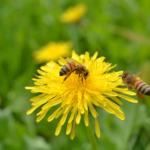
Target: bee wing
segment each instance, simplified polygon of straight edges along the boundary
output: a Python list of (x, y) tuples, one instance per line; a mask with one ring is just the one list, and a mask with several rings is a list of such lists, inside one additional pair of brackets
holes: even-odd
[(66, 58), (65, 60), (67, 63), (72, 62), (74, 62), (76, 66), (81, 63), (79, 63), (79, 62), (72, 58)]

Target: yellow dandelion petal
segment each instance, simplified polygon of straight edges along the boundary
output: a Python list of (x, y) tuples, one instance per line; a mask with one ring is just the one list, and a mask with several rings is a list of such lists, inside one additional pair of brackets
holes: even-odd
[[(73, 140), (75, 136), (75, 129), (74, 129), (71, 134), (70, 137), (71, 140)], [(74, 126), (74, 128), (75, 128), (75, 127)]]
[(76, 112), (76, 108), (74, 108), (68, 121), (68, 123), (70, 123), (74, 120), (73, 119)]
[(65, 111), (66, 107), (65, 107), (59, 111), (55, 117), (56, 119), (60, 117), (63, 113)]
[(70, 140), (71, 138), (73, 140), (75, 136), (75, 131), (76, 119), (76, 113), (75, 116), (73, 126), (72, 131), (70, 136)]
[(63, 116), (60, 121), (60, 123), (62, 126), (65, 122), (67, 118), (68, 114), (68, 112), (64, 114), (63, 115)]
[(112, 113), (113, 111), (115, 115), (122, 120), (126, 119), (125, 118), (125, 116), (123, 112), (122, 111), (115, 108), (109, 103), (107, 105), (112, 111)]
[(95, 132), (98, 138), (100, 138), (100, 128), (96, 117), (95, 120)]
[[(42, 109), (39, 113), (35, 114), (38, 116), (42, 114), (42, 112), (43, 114), (45, 110)], [(51, 108), (50, 106), (49, 109)]]
[(97, 58), (98, 54), (98, 52), (95, 52), (91, 59), (91, 60), (95, 60)]
[(45, 96), (45, 94), (41, 94), (37, 96), (30, 99), (30, 101), (34, 102), (34, 101), (38, 102), (36, 101), (40, 101), (43, 96)]
[(25, 113), (27, 114), (28, 116), (30, 114), (40, 106), (43, 104), (39, 104), (33, 107)]
[(76, 119), (76, 123), (79, 124), (81, 119), (81, 114), (79, 110), (78, 109), (78, 113)]
[(51, 60), (55, 60), (54, 61), (59, 59), (59, 57), (61, 57), (62, 55), (62, 57), (70, 55), (71, 50), (72, 46), (72, 43), (70, 42), (51, 42), (46, 45), (42, 47), (37, 51), (36, 50), (33, 54), (34, 60), (35, 58), (35, 62), (39, 64), (40, 63), (47, 62)]
[(78, 61), (79, 60), (79, 56), (77, 55), (75, 51), (72, 51), (72, 58)]
[(47, 73), (38, 69), (37, 72), (42, 75), (45, 76)]
[(132, 95), (136, 95), (136, 93), (128, 90), (126, 87), (126, 89), (114, 88), (114, 91), (120, 92), (125, 94)]
[(84, 58), (84, 55), (82, 54), (81, 53), (80, 57), (83, 61)]
[(124, 105), (123, 104), (117, 97), (113, 96), (114, 97), (109, 97), (118, 104), (120, 105)]
[(78, 109), (80, 109), (80, 111), (83, 115), (84, 113), (84, 108), (82, 99), (82, 95), (81, 91), (78, 91)]
[(52, 107), (56, 108), (54, 112), (48, 117), (47, 121), (49, 122), (60, 117), (60, 119), (55, 132), (57, 136), (60, 132), (62, 127), (68, 119), (66, 134), (70, 134), (70, 138), (74, 140), (75, 134), (75, 126), (81, 122), (82, 116), (84, 116), (84, 120), (85, 126), (89, 126), (89, 121), (88, 114), (90, 113), (95, 120), (95, 130), (97, 137), (100, 137), (100, 130), (97, 119), (98, 114), (97, 111), (98, 107), (101, 107), (108, 112), (115, 115), (122, 120), (124, 120), (125, 116), (120, 107), (123, 103), (120, 98), (137, 104), (137, 101), (130, 96), (135, 95), (135, 93), (123, 87), (123, 83), (122, 78), (123, 71), (114, 72), (110, 72), (111, 69), (115, 67), (115, 65), (113, 66), (109, 63), (104, 62), (105, 57), (97, 58), (98, 54), (97, 51), (91, 58), (88, 51), (80, 56), (73, 51), (71, 58), (72, 58), (82, 64), (88, 71), (88, 76), (84, 74), (84, 69), (80, 72), (80, 77), (77, 71), (72, 72), (68, 78), (64, 82), (65, 75), (60, 77), (60, 71), (61, 67), (67, 63), (61, 56), (58, 64), (53, 61), (51, 61), (44, 66), (41, 67), (38, 71), (39, 75), (34, 77), (33, 80), (35, 85), (31, 87), (25, 87), (30, 90), (34, 93), (40, 93), (39, 96), (30, 99), (32, 108), (26, 114), (30, 114), (39, 107), (41, 110), (37, 114), (37, 122), (41, 121)]
[(62, 126), (60, 122), (59, 122), (56, 129), (55, 134), (57, 136), (58, 136), (61, 130)]
[(120, 109), (120, 106), (106, 98), (104, 99), (108, 102), (106, 103), (111, 105), (112, 106), (114, 107), (112, 108), (119, 109)]
[(71, 131), (72, 125), (72, 123), (68, 123), (67, 126), (66, 134), (69, 135)]
[(106, 107), (102, 107), (109, 113), (114, 114), (114, 111), (109, 108), (110, 107), (104, 106)]
[(138, 101), (130, 97), (119, 94), (117, 94), (119, 98), (120, 97), (127, 100), (128, 101), (135, 103), (138, 103)]
[(105, 57), (101, 56), (103, 57), (101, 57), (96, 60), (97, 62), (97, 66), (98, 66), (102, 68), (103, 67), (102, 64), (103, 60), (104, 62)]
[(88, 103), (88, 104), (90, 111), (94, 118), (96, 118), (98, 114), (97, 113), (93, 105), (89, 102)]
[(88, 111), (85, 111), (84, 120), (86, 126), (90, 125), (89, 124), (88, 115)]
[(53, 120), (59, 111), (60, 111), (61, 107), (60, 107), (46, 120), (49, 122)]
[(25, 89), (30, 90), (34, 89), (34, 87), (25, 87)]
[(86, 6), (84, 5), (86, 4), (79, 4), (73, 7), (68, 8), (60, 17), (60, 20), (65, 23), (76, 23), (80, 21), (81, 19), (85, 14), (87, 10)]
[(41, 99), (39, 99), (35, 101), (31, 104), (32, 106), (40, 104), (44, 104), (45, 103), (54, 96), (45, 95), (47, 96), (43, 96), (43, 97), (42, 101)]
[(57, 98), (59, 97), (56, 97), (50, 101), (43, 106), (42, 109), (47, 109), (47, 107), (51, 106), (52, 107), (57, 105), (61, 103), (60, 99)]
[(85, 62), (89, 62), (90, 58), (89, 56), (89, 52), (86, 52), (85, 55), (84, 60), (85, 58)]
[(49, 108), (46, 110), (42, 112), (44, 113), (40, 113), (42, 114), (35, 120), (38, 122), (40, 122), (45, 116), (49, 109)]
[(88, 99), (88, 96), (85, 92), (84, 94), (83, 104), (86, 111), (87, 110), (88, 110), (87, 102), (86, 99)]
[(58, 61), (59, 64), (62, 65), (62, 66), (66, 64), (66, 62), (61, 56)]

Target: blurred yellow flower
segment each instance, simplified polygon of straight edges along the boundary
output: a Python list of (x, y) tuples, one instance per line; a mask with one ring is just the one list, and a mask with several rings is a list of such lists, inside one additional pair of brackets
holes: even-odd
[(86, 5), (84, 4), (79, 4), (73, 7), (71, 7), (64, 12), (61, 16), (60, 19), (62, 22), (69, 23), (76, 23), (80, 21), (83, 16), (84, 16), (87, 11)]
[(36, 109), (41, 106), (41, 111), (37, 115), (38, 117), (36, 121), (38, 122), (42, 120), (47, 113), (52, 107), (57, 106), (57, 109), (47, 118), (48, 122), (52, 121), (55, 118), (62, 116), (56, 128), (55, 135), (59, 135), (62, 127), (66, 121), (70, 111), (70, 116), (67, 124), (66, 135), (71, 133), (70, 138), (73, 139), (75, 135), (75, 125), (80, 123), (81, 119), (81, 114), (85, 115), (84, 116), (84, 121), (86, 126), (90, 125), (88, 117), (89, 111), (95, 119), (95, 130), (97, 137), (100, 137), (100, 130), (99, 125), (97, 120), (98, 114), (95, 108), (96, 106), (104, 108), (108, 112), (115, 115), (122, 120), (124, 120), (126, 115), (121, 111), (120, 107), (123, 103), (119, 99), (119, 97), (132, 102), (137, 103), (137, 100), (130, 97), (124, 95), (124, 94), (131, 95), (135, 95), (136, 93), (130, 91), (126, 88), (120, 88), (119, 86), (123, 84), (121, 76), (124, 71), (113, 72), (115, 71), (109, 73), (110, 70), (116, 66), (111, 66), (111, 63), (104, 62), (104, 57), (97, 58), (98, 53), (97, 52), (91, 57), (89, 57), (89, 53), (87, 52), (83, 55), (78, 56), (73, 50), (72, 54), (72, 58), (80, 63), (82, 63), (86, 66), (89, 71), (89, 76), (82, 82), (81, 78), (75, 72), (71, 73), (70, 77), (66, 78), (68, 79), (62, 83), (64, 79), (64, 76), (59, 76), (59, 73), (62, 66), (66, 64), (66, 61), (62, 58), (58, 60), (59, 64), (52, 61), (41, 67), (41, 70), (37, 70), (40, 75), (37, 76), (37, 78), (33, 78), (35, 86), (31, 87), (26, 87), (26, 89), (30, 89), (32, 93), (41, 93), (40, 95), (30, 99), (33, 107), (27, 112), (28, 115), (32, 113)]
[(41, 49), (37, 51), (36, 50), (33, 54), (34, 59), (35, 58), (36, 63), (40, 63), (47, 62), (51, 60), (55, 60), (54, 61), (59, 59), (59, 57), (67, 56), (71, 54), (72, 43), (70, 42), (51, 42), (49, 43), (45, 46), (41, 47)]

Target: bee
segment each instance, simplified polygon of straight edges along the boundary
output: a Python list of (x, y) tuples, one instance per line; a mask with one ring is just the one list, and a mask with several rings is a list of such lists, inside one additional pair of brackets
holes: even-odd
[(122, 76), (122, 79), (124, 83), (128, 88), (130, 90), (135, 89), (137, 92), (138, 97), (141, 98), (142, 98), (142, 94), (146, 95), (150, 95), (150, 86), (143, 81), (139, 79), (136, 75), (128, 73), (129, 72), (125, 72)]
[(63, 81), (63, 82), (72, 74), (70, 73), (76, 72), (74, 73), (79, 74), (79, 78), (81, 74), (82, 76), (82, 84), (83, 82), (83, 76), (85, 80), (86, 80), (86, 79), (89, 74), (89, 72), (85, 65), (80, 63), (73, 59), (66, 59), (64, 60), (68, 63), (64, 65), (61, 69), (59, 75), (60, 73), (60, 77), (61, 76), (67, 75), (66, 76)]

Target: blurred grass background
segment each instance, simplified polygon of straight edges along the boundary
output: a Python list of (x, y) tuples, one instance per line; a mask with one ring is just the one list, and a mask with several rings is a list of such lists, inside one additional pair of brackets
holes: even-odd
[[(37, 50), (46, 44), (50, 41), (67, 41), (71, 40), (77, 53), (81, 54), (88, 50), (92, 56), (96, 50), (99, 52), (99, 56), (105, 56), (107, 61), (113, 64), (117, 64), (116, 71), (121, 70), (128, 71), (132, 73), (136, 73), (141, 72), (140, 77), (149, 84), (150, 82), (150, 8), (150, 1), (136, 0), (94, 0), (85, 0), (81, 1), (87, 6), (88, 12), (78, 25), (68, 24), (61, 23), (59, 19), (61, 13), (65, 11), (69, 7), (81, 2), (78, 0), (29, 0), (23, 1), (17, 0), (13, 1), (9, 0), (1, 0), (0, 3), (0, 109), (0, 150), (87, 150), (91, 150), (91, 147), (83, 120), (76, 128), (76, 135), (73, 141), (65, 134), (66, 125), (64, 125), (60, 134), (57, 138), (55, 135), (55, 130), (59, 119), (48, 124), (46, 116), (41, 122), (36, 123), (36, 112), (28, 116), (25, 112), (31, 108), (29, 99), (35, 95), (24, 89), (24, 86), (33, 85), (31, 79), (33, 75), (40, 66), (35, 64), (32, 55), (33, 51)], [(145, 96), (137, 104), (133, 104), (122, 99), (124, 104), (122, 108), (126, 116), (125, 121), (120, 120), (116, 117), (106, 112), (101, 108), (97, 109), (99, 115), (98, 119), (101, 129), (101, 137), (96, 139), (98, 144), (99, 150), (150, 150), (150, 98)], [(91, 121), (93, 126), (95, 125), (91, 116)], [(52, 108), (47, 116), (53, 112)]]

